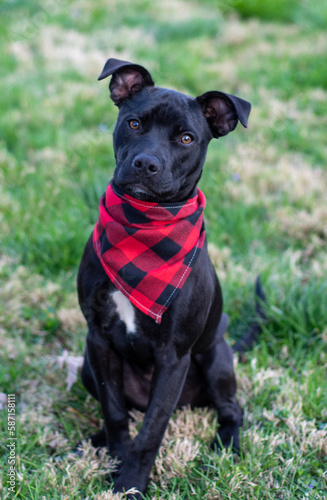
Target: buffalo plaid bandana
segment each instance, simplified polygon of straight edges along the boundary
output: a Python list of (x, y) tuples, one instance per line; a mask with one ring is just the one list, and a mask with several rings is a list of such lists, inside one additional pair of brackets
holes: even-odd
[(194, 197), (182, 203), (157, 203), (141, 201), (121, 192), (110, 183), (104, 196), (100, 199), (99, 208), (100, 215), (93, 232), (93, 243), (95, 251), (106, 273), (115, 286), (140, 310), (160, 324), (162, 316), (185, 283), (204, 243), (205, 237), (203, 214), (206, 200), (204, 194), (198, 189)]

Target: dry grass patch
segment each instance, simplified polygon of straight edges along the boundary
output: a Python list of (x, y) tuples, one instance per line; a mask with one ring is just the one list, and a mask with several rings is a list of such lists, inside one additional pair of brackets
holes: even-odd
[[(62, 499), (67, 500), (71, 498), (72, 492), (78, 492), (82, 482), (89, 485), (86, 489), (88, 496), (84, 498), (102, 498), (102, 496), (96, 497), (92, 494), (92, 484), (101, 480), (103, 481), (108, 475), (116, 470), (116, 462), (109, 457), (105, 449), (99, 450), (94, 449), (90, 443), (83, 443), (80, 450), (80, 454), (73, 453), (69, 453), (64, 459), (52, 458), (45, 463), (45, 472), (47, 476), (48, 486), (49, 491), (56, 489), (60, 490)], [(123, 498), (123, 496), (109, 496), (108, 499), (115, 498)]]
[(259, 149), (258, 145), (248, 144), (239, 147), (237, 152), (230, 161), (228, 166), (234, 173), (234, 180), (227, 181), (226, 186), (232, 198), (236, 200), (238, 199), (247, 204), (253, 204), (258, 198), (272, 210), (276, 209), (276, 202), (280, 201), (283, 195), (291, 204), (300, 203), (304, 206), (310, 206), (324, 203), (327, 189), (327, 172), (320, 167), (313, 167), (306, 162), (301, 154), (287, 154), (279, 155), (276, 149), (272, 146), (266, 149)]
[(303, 210), (290, 211), (287, 207), (279, 209), (276, 214), (278, 226), (281, 231), (289, 235), (290, 237), (302, 242), (305, 246), (310, 242), (316, 241), (318, 243), (327, 240), (327, 208), (319, 205), (310, 212)]

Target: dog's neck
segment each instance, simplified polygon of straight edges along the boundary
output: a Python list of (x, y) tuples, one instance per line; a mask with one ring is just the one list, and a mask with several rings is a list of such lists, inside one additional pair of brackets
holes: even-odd
[[(112, 180), (108, 187), (107, 192), (107, 196), (111, 191), (120, 198), (126, 203), (130, 205), (134, 210), (138, 210), (144, 213), (146, 209), (165, 209), (169, 207), (179, 209), (182, 207), (186, 207), (196, 203), (199, 193), (203, 195), (197, 187), (194, 188), (190, 195), (185, 199), (151, 200), (147, 200), (141, 199), (134, 197), (123, 191), (120, 187), (116, 185)], [(152, 211), (152, 210), (146, 214), (149, 219), (151, 218), (151, 214), (156, 218), (155, 214), (159, 211), (158, 210)], [(169, 222), (169, 216), (166, 221)]]

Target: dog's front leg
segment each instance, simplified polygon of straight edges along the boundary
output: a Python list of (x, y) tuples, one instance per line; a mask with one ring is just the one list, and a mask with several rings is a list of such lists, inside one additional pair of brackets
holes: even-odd
[[(151, 399), (143, 421), (142, 427), (133, 442), (126, 460), (121, 470), (121, 474), (115, 484), (114, 489), (115, 492), (123, 492), (135, 486), (142, 494), (146, 491), (149, 475), (165, 432), (169, 420), (172, 414), (175, 409), (181, 393), (188, 370), (190, 362), (190, 353), (178, 358), (175, 352), (170, 352), (158, 357), (154, 374), (153, 387)], [(140, 496), (132, 495), (127, 498), (140, 498)]]
[(104, 427), (110, 454), (118, 457), (123, 462), (127, 455), (132, 441), (129, 434), (128, 425), (129, 419), (124, 397), (123, 378), (123, 362), (121, 357), (115, 350), (108, 339), (103, 336), (104, 335), (95, 328), (89, 331), (87, 342), (88, 355), (91, 367), (96, 384), (97, 392), (104, 420)]

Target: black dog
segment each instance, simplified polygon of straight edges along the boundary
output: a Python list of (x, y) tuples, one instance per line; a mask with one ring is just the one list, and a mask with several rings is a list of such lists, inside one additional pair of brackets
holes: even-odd
[[(110, 84), (111, 98), (120, 109), (113, 137), (116, 163), (113, 180), (101, 207), (109, 218), (101, 221), (86, 246), (78, 274), (79, 301), (89, 327), (82, 379), (85, 387), (100, 402), (105, 428), (91, 439), (94, 446), (107, 446), (112, 454), (122, 460), (114, 491), (123, 492), (135, 486), (142, 494), (146, 491), (149, 475), (170, 417), (178, 405), (213, 406), (218, 410), (219, 440), (225, 447), (232, 445), (234, 450), (239, 450), (239, 431), (242, 421), (242, 412), (235, 398), (236, 387), (232, 351), (223, 339), (228, 320), (222, 309), (221, 289), (207, 252), (202, 222), (203, 196), (197, 189), (209, 142), (234, 130), (239, 120), (245, 128), (251, 107), (249, 103), (237, 97), (216, 91), (207, 92), (195, 99), (176, 91), (155, 87), (150, 74), (142, 66), (109, 58), (99, 79), (113, 75)], [(157, 273), (151, 266), (152, 259), (164, 259), (163, 269), (177, 258), (181, 250), (183, 257), (176, 265), (181, 276), (179, 282), (169, 281), (157, 291), (155, 277), (143, 287), (142, 293), (149, 292), (151, 306), (142, 306), (138, 301), (139, 282), (144, 276)], [(175, 238), (166, 236), (157, 244), (137, 240), (139, 234), (157, 237), (153, 230), (170, 231), (176, 219), (190, 228), (184, 236), (185, 225)], [(128, 428), (128, 409), (133, 407), (146, 412), (140, 432), (134, 440), (130, 438)], [(121, 235), (116, 237), (115, 226), (131, 241), (125, 252), (134, 255), (122, 262)], [(199, 241), (189, 250), (183, 238), (189, 238), (189, 233)], [(134, 256), (143, 244), (145, 257), (140, 264)], [(162, 220), (152, 219), (157, 213), (153, 206), (170, 216)], [(103, 255), (113, 255), (107, 268)], [(184, 214), (193, 203), (196, 208), (195, 212)], [(179, 220), (176, 211), (181, 209), (184, 215)]]

